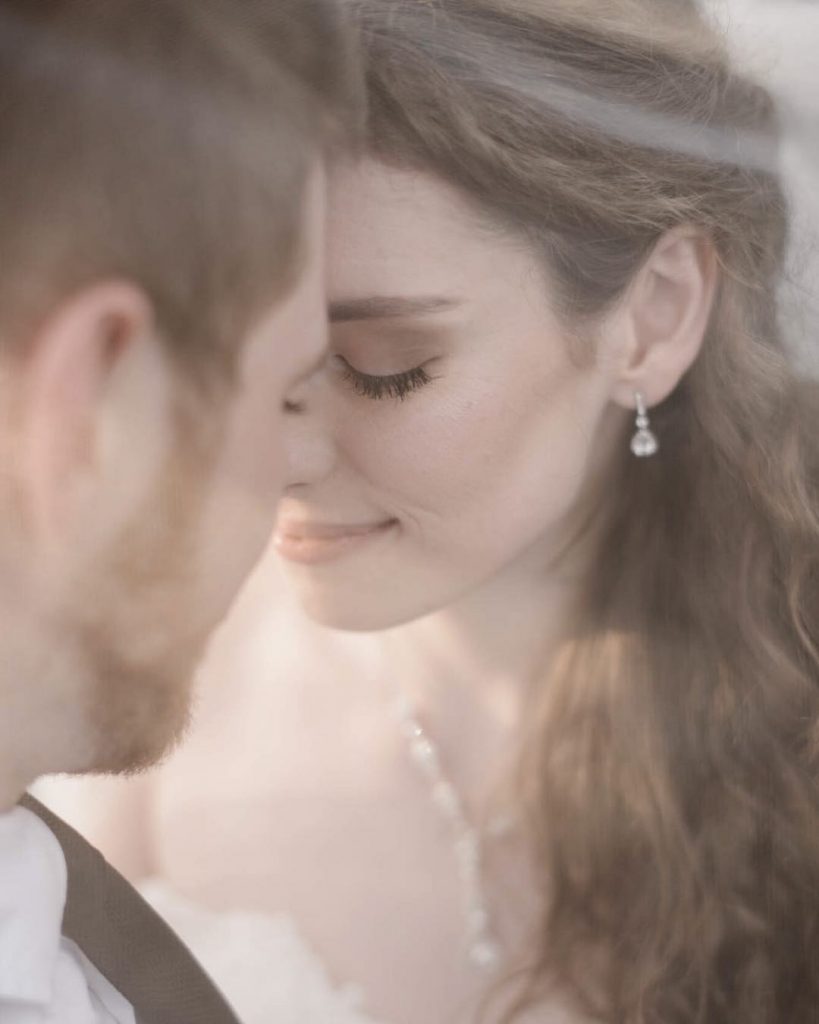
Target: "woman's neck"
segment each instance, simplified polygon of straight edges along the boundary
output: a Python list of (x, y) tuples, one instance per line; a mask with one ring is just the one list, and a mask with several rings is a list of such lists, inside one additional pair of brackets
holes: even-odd
[(496, 784), (497, 776), (508, 768), (517, 750), (516, 736), (531, 688), (542, 683), (554, 653), (566, 633), (579, 589), (578, 578), (562, 572), (536, 576), (530, 572), (508, 571), (447, 608), (383, 635), (393, 679), (417, 706), (461, 787), (468, 793), (477, 794)]
[(478, 698), (509, 687), (518, 692), (530, 681), (540, 678), (555, 648), (566, 633), (580, 589), (580, 575), (576, 572), (554, 570), (537, 574), (513, 566), (451, 605), (432, 614), (390, 631), (387, 635), (390, 645), (403, 649), (402, 665), (410, 674), (407, 683), (428, 681), (422, 689), (436, 689), (441, 686), (463, 688)]

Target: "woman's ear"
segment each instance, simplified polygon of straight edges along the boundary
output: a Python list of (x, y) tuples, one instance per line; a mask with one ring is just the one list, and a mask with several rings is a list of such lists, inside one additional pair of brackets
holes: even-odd
[(18, 397), (17, 460), (23, 497), (33, 539), (51, 548), (67, 541), (82, 517), (88, 515), (93, 504), (94, 481), (100, 473), (104, 410), (116, 372), (134, 349), (153, 336), (153, 307), (138, 287), (124, 282), (106, 282), (90, 286), (61, 302), (30, 336), (20, 368), (20, 391)]
[(713, 242), (694, 228), (679, 227), (668, 231), (656, 245), (636, 276), (617, 315), (621, 358), (613, 399), (625, 407), (633, 410), (635, 392), (641, 392), (648, 407), (659, 404), (671, 394), (699, 355), (709, 323), (718, 281), (718, 262)]

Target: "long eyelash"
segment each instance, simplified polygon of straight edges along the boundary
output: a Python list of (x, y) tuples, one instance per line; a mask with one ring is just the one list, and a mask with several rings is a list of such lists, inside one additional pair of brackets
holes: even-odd
[(375, 376), (365, 374), (344, 363), (344, 379), (353, 386), (362, 397), (377, 400), (389, 397), (403, 401), (413, 392), (418, 390), (431, 382), (432, 378), (422, 366), (409, 371), (387, 376)]

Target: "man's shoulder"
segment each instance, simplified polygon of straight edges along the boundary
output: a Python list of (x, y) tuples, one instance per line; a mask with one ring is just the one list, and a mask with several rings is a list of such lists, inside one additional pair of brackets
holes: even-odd
[(138, 1019), (146, 1024), (177, 1024), (182, 1020), (201, 1021), (210, 1024), (238, 1024), (235, 1015), (194, 958), (170, 928), (148, 905), (128, 882), (74, 829), (34, 798), (26, 795), (20, 805), (35, 814), (50, 830), (59, 842), (66, 859), (68, 882), (63, 932), (134, 1007)]

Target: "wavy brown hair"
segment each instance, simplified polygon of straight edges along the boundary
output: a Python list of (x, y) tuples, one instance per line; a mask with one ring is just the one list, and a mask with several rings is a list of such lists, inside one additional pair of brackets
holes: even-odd
[(590, 328), (620, 298), (661, 235), (677, 225), (694, 225), (710, 240), (721, 268), (718, 295), (701, 355), (673, 396), (651, 414), (663, 447), (658, 459), (638, 462), (625, 453), (581, 520), (598, 548), (575, 629), (540, 690), (525, 751), (521, 787), (543, 880), (543, 915), (519, 1009), (559, 989), (595, 1020), (624, 1024), (804, 1024), (819, 1019), (819, 387), (799, 377), (783, 341), (777, 297), (785, 262), (789, 218), (777, 171), (778, 123), (769, 93), (733, 68), (720, 34), (685, 0), (352, 0), (362, 31), (370, 100), (369, 144), (373, 154), (391, 163), (427, 170), (456, 185), (482, 209), (532, 240), (558, 283), (566, 322)]

